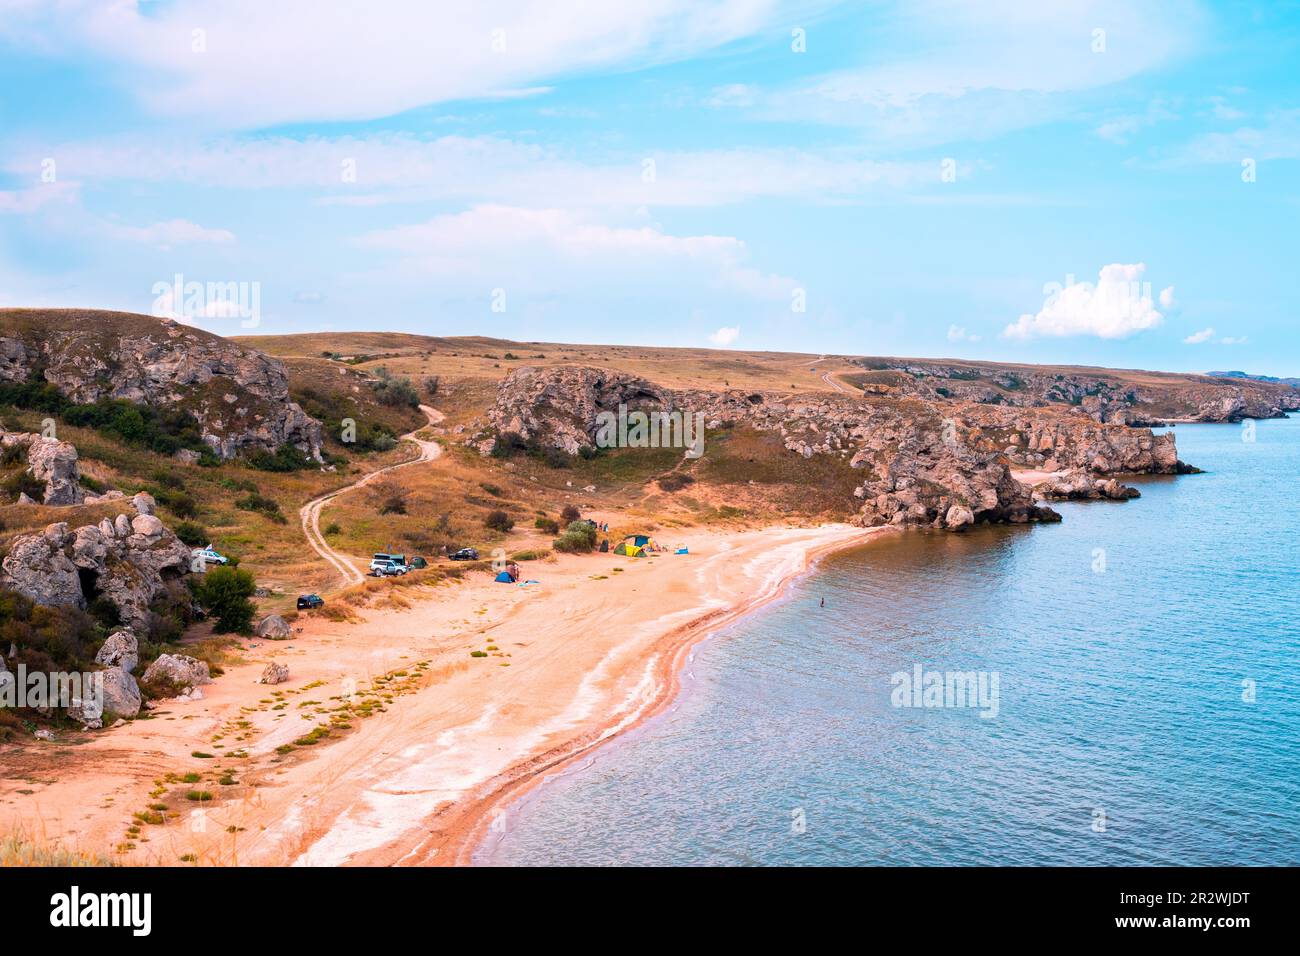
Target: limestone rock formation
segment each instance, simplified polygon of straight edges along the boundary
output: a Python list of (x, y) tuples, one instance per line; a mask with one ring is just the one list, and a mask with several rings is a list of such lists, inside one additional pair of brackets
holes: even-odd
[(106, 639), (95, 658), (96, 662), (107, 667), (118, 667), (128, 672), (133, 671), (139, 663), (139, 654), (138, 639), (132, 630), (126, 629), (114, 632)]
[(103, 676), (103, 714), (112, 717), (135, 717), (142, 707), (142, 696), (137, 682), (131, 674), (120, 667), (109, 667), (101, 672)]
[(140, 629), (149, 624), (149, 604), (167, 592), (169, 585), (190, 572), (190, 549), (176, 538), (156, 516), (140, 514), (129, 520), (125, 515), (70, 530), (66, 522), (51, 524), (42, 531), (16, 536), (0, 568), (0, 582), (40, 604), (85, 607), (98, 595), (107, 598), (117, 609), (124, 623)]
[(572, 455), (594, 447), (597, 416), (602, 412), (617, 413), (621, 404), (629, 411), (672, 408), (672, 393), (638, 377), (625, 373), (579, 366), (559, 366), (543, 368), (524, 366), (512, 371), (499, 386), (496, 402), (488, 414), (489, 425), (497, 432), (497, 442), (514, 436), (526, 442), (538, 442)]
[(162, 654), (148, 667), (142, 679), (146, 685), (166, 691), (187, 692), (199, 686), (211, 683), (208, 665), (204, 662), (185, 655)]
[(1141, 497), (1138, 489), (1125, 485), (1114, 479), (1098, 479), (1084, 471), (1076, 470), (1049, 478), (1034, 485), (1033, 490), (1037, 496), (1052, 500), (1097, 500), (1101, 499), (1122, 501)]
[(45, 485), (44, 495), (39, 503), (55, 506), (79, 504), (84, 500), (84, 492), (79, 483), (80, 475), (77, 450), (71, 443), (50, 438), (34, 433), (1, 433), (0, 438), (0, 448), (6, 449), (22, 447), (26, 450), (29, 474)]
[(198, 423), (203, 440), (222, 458), (229, 458), (249, 449), (273, 450), (286, 443), (320, 459), (321, 425), (289, 399), (287, 374), (281, 361), (194, 327), (143, 315), (87, 310), (0, 309), (0, 379), (21, 383), (38, 374), (76, 404), (89, 404), (103, 398), (126, 400), (160, 408), (187, 411)]

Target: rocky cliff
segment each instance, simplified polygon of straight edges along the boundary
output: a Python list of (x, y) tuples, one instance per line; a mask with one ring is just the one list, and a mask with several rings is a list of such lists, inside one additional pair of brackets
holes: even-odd
[(281, 362), (194, 327), (141, 315), (87, 310), (0, 309), (0, 380), (23, 382), (39, 376), (76, 404), (89, 404), (103, 398), (122, 399), (153, 406), (187, 410), (198, 421), (204, 441), (223, 459), (251, 449), (273, 450), (286, 443), (319, 458), (320, 424), (289, 399), (287, 375)]
[(1027, 408), (1056, 406), (1090, 418), (1100, 423), (1142, 425), (1165, 421), (1234, 422), (1249, 418), (1276, 418), (1300, 409), (1300, 391), (1280, 382), (1195, 375), (1016, 365), (999, 366), (993, 363), (932, 360), (870, 358), (857, 360), (864, 370), (858, 383), (872, 391), (912, 396), (945, 403), (970, 403)]
[(40, 504), (60, 506), (78, 504), (84, 500), (84, 492), (80, 485), (80, 473), (77, 450), (71, 443), (50, 438), (34, 433), (15, 433), (5, 432), (0, 434), (0, 449), (6, 451), (13, 449), (26, 454), (28, 474), (46, 486)]

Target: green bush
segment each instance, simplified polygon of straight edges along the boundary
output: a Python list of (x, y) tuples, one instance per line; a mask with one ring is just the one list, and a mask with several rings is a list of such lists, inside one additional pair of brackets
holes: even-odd
[(174, 533), (184, 543), (193, 547), (205, 546), (211, 540), (207, 531), (202, 525), (192, 521), (182, 521), (175, 526)]
[(281, 512), (278, 502), (255, 491), (235, 501), (236, 508), (259, 513), (278, 523), (285, 524), (287, 520)]
[(543, 516), (536, 519), (533, 525), (538, 529), (547, 534), (558, 534), (559, 530), (559, 523), (554, 519)]
[(575, 521), (570, 523), (562, 535), (554, 540), (554, 550), (565, 553), (588, 553), (595, 547), (597, 536), (596, 528), (582, 521)]
[(246, 633), (250, 631), (255, 608), (249, 599), (255, 593), (255, 580), (251, 573), (242, 569), (224, 566), (209, 569), (194, 586), (195, 597), (208, 613), (217, 617), (213, 629), (215, 633)]
[(506, 512), (502, 510), (494, 510), (489, 513), (486, 518), (484, 524), (488, 529), (506, 533), (513, 528), (514, 522)]
[(316, 466), (314, 460), (290, 444), (285, 444), (278, 447), (273, 454), (264, 450), (255, 451), (245, 456), (249, 465), (258, 470), (282, 473), (293, 472)]

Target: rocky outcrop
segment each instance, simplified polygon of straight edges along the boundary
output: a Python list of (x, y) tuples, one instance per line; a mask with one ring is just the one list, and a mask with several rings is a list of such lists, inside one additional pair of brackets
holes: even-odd
[(1156, 436), (1150, 429), (1096, 423), (1078, 416), (1047, 409), (1032, 411), (1005, 408), (969, 407), (955, 414), (967, 431), (969, 442), (985, 451), (1003, 453), (1014, 465), (1047, 471), (1074, 470), (1100, 475), (1121, 474), (1178, 474), (1187, 468), (1178, 460), (1175, 437), (1171, 432)]
[(1017, 408), (1056, 407), (1104, 424), (1142, 426), (1167, 421), (1234, 422), (1249, 418), (1277, 418), (1300, 408), (1300, 392), (1283, 382), (1169, 373), (1126, 373), (1113, 371), (934, 360), (869, 358), (857, 360), (866, 371), (860, 374), (864, 388), (940, 402), (970, 403)]
[(142, 696), (138, 683), (130, 673), (119, 667), (108, 667), (103, 672), (103, 712), (108, 717), (135, 717), (142, 707)]
[(172, 696), (191, 692), (194, 688), (211, 683), (208, 665), (204, 662), (192, 657), (184, 655), (162, 654), (149, 666), (143, 677), (143, 683), (162, 696)]
[(283, 640), (291, 636), (291, 628), (287, 621), (281, 616), (277, 614), (269, 614), (260, 620), (255, 628), (255, 635), (269, 640)]
[(84, 501), (84, 492), (80, 485), (80, 474), (77, 449), (71, 443), (50, 438), (34, 433), (1, 433), (0, 438), (0, 448), (7, 450), (11, 448), (25, 449), (28, 473), (45, 486), (43, 497), (39, 503), (55, 506), (74, 505)]
[(596, 421), (601, 412), (617, 413), (621, 405), (630, 411), (672, 408), (672, 392), (630, 374), (580, 366), (558, 366), (543, 368), (524, 366), (512, 371), (499, 386), (496, 402), (488, 414), (488, 422), (497, 434), (481, 441), (478, 448), (485, 453), (491, 451), (497, 441), (516, 440), (553, 447), (570, 455), (595, 447)]
[(74, 403), (87, 404), (104, 398), (122, 399), (164, 409), (188, 411), (198, 423), (202, 438), (221, 458), (229, 458), (249, 449), (273, 450), (287, 443), (319, 459), (321, 438), (320, 424), (289, 399), (287, 374), (280, 361), (197, 328), (170, 320), (126, 313), (68, 310), (30, 310), (0, 309), (0, 379), (19, 382), (38, 374)]
[(102, 596), (115, 605), (123, 622), (141, 629), (149, 625), (149, 605), (190, 571), (190, 550), (154, 515), (138, 514), (131, 519), (125, 515), (70, 530), (66, 521), (49, 525), (43, 531), (16, 536), (0, 567), (0, 582), (39, 604), (86, 607), (92, 599)]
[(1141, 497), (1138, 489), (1124, 485), (1115, 479), (1099, 479), (1082, 471), (1073, 471), (1052, 476), (1033, 485), (1033, 493), (1040, 498), (1051, 500), (1109, 500), (1122, 501)]

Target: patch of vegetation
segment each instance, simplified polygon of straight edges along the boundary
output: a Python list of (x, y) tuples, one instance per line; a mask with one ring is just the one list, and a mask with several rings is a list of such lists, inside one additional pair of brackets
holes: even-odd
[(250, 631), (255, 608), (249, 599), (255, 593), (255, 581), (251, 572), (226, 565), (209, 569), (193, 587), (195, 597), (208, 613), (215, 616), (214, 633), (246, 633)]
[(563, 534), (554, 541), (554, 550), (564, 553), (590, 553), (596, 546), (597, 532), (595, 527), (583, 521), (575, 521), (570, 523)]
[(554, 519), (545, 516), (541, 516), (536, 519), (534, 523), (535, 528), (545, 533), (553, 535), (558, 534), (559, 530), (559, 523)]
[(316, 463), (310, 456), (289, 444), (282, 444), (273, 453), (263, 450), (254, 451), (244, 456), (247, 463), (257, 470), (280, 473), (288, 473), (316, 467)]
[(377, 380), (372, 384), (377, 400), (382, 404), (392, 407), (405, 407), (416, 408), (419, 404), (419, 396), (410, 378), (393, 376), (386, 367), (381, 366), (376, 371)]
[(514, 527), (514, 522), (507, 512), (498, 509), (490, 512), (485, 518), (484, 523), (488, 529), (498, 531), (502, 533), (507, 533)]
[(280, 524), (285, 524), (287, 520), (281, 511), (278, 502), (271, 498), (261, 495), (258, 491), (253, 491), (246, 496), (235, 501), (235, 506), (239, 509), (258, 513)]
[(193, 547), (200, 547), (206, 545), (211, 539), (207, 529), (202, 525), (192, 521), (182, 521), (175, 526), (173, 530), (177, 537), (184, 543)]

